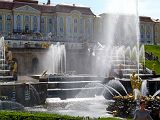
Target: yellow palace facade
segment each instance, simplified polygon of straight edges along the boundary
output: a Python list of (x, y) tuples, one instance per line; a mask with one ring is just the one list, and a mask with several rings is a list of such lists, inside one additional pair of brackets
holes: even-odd
[(44, 36), (50, 34), (53, 40), (60, 41), (89, 41), (93, 39), (94, 20), (95, 16), (90, 9), (90, 8), (86, 7), (76, 6), (75, 4), (71, 5), (64, 5), (60, 4), (56, 5), (52, 5), (50, 4), (50, 0), (48, 0), (47, 4), (43, 4), (43, 5), (38, 4), (38, 1), (28, 0), (13, 0), (13, 2), (5, 1), (0, 1), (0, 32), (5, 35), (10, 34), (23, 34), (42, 33)]

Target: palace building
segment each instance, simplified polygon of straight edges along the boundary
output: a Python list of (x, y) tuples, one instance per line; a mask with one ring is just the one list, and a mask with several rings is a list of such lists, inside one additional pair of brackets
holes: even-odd
[(15, 34), (27, 34), (42, 33), (43, 36), (50, 35), (51, 39), (57, 41), (70, 41), (74, 42), (85, 41), (91, 41), (93, 38), (94, 20), (95, 16), (89, 7), (78, 6), (74, 4), (72, 5), (62, 5), (64, 4), (52, 5), (49, 0), (47, 2), (47, 4), (39, 4), (38, 1), (32, 0), (14, 0), (12, 1), (0, 1), (0, 32), (4, 34), (2, 35)]

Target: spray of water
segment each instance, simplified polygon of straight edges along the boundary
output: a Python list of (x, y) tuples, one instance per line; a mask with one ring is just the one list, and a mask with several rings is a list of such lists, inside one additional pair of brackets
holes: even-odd
[(47, 70), (47, 73), (54, 74), (59, 74), (66, 73), (66, 54), (65, 45), (60, 45), (62, 44), (58, 43), (55, 45), (51, 44), (51, 45), (48, 50), (48, 51), (42, 58), (41, 60), (40, 58), (40, 64), (41, 66), (38, 67), (42, 70), (41, 71)]

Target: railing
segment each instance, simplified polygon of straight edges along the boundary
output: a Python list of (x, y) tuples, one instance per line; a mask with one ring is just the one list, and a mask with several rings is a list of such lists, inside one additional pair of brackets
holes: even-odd
[(84, 42), (85, 43), (90, 40), (89, 44), (94, 44), (92, 43), (91, 43), (91, 39), (89, 36), (88, 39), (87, 39), (81, 35), (82, 36), (63, 35), (65, 34), (57, 36), (53, 35), (51, 37), (47, 36), (42, 37), (42, 36), (37, 35), (33, 34), (24, 34), (26, 35), (20, 34), (14, 34), (10, 35), (6, 35), (5, 37), (5, 40), (10, 48), (48, 48), (45, 46), (49, 46), (49, 44), (57, 44), (55, 43), (59, 42), (63, 44), (65, 44), (67, 49), (81, 49), (85, 48)]

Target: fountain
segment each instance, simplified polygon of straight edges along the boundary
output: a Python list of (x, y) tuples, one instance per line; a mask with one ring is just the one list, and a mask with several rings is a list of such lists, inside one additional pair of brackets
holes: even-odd
[[(46, 88), (46, 84), (42, 83), (23, 83), (18, 81), (17, 74), (17, 65), (16, 61), (12, 58), (12, 53), (9, 49), (7, 45), (4, 40), (4, 36), (0, 36), (0, 108), (2, 109), (19, 110), (23, 110), (24, 108), (24, 106), (31, 106), (41, 104), (45, 102), (46, 95), (45, 94)], [(42, 97), (39, 96), (42, 95)]]
[[(48, 106), (41, 111), (47, 111), (51, 113), (55, 113), (66, 114), (76, 116), (81, 116), (102, 117), (113, 116), (107, 113), (111, 113), (114, 115), (122, 117), (132, 116), (136, 106), (134, 100), (136, 95), (136, 100), (141, 94), (144, 96), (151, 95), (155, 94), (151, 90), (156, 83), (151, 80), (147, 79), (153, 77), (152, 72), (148, 69), (144, 69), (143, 65), (140, 64), (140, 62), (144, 64), (144, 46), (139, 46), (139, 30), (138, 1), (136, 0), (121, 0), (123, 1), (112, 0), (112, 3), (106, 3), (110, 6), (107, 7), (107, 14), (102, 14), (101, 17), (103, 17), (103, 31), (97, 43), (94, 47), (89, 47), (83, 51), (85, 60), (82, 56), (83, 61), (76, 59), (71, 59), (73, 56), (65, 55), (72, 51), (66, 49), (64, 45), (60, 45), (60, 42), (56, 45), (51, 45), (47, 54), (46, 58), (41, 60), (46, 62), (42, 64), (42, 71), (47, 69), (47, 75), (45, 71), (45, 75), (40, 78), (40, 81), (44, 81), (48, 83), (46, 106)], [(136, 72), (138, 77), (142, 78), (142, 84), (141, 93), (138, 89), (132, 90), (132, 87), (129, 79), (130, 75), (134, 71)], [(79, 66), (74, 73), (70, 74), (68, 70), (73, 70), (73, 68), (77, 68)], [(82, 52), (79, 52), (78, 55), (72, 55), (77, 57), (79, 55), (80, 60)], [(67, 60), (71, 61), (71, 65), (67, 65)], [(152, 97), (146, 97), (151, 103)], [(90, 71), (87, 74), (86, 65)], [(157, 82), (156, 84), (157, 86), (155, 91), (159, 89)], [(131, 95), (133, 91), (135, 96)], [(158, 95), (155, 100), (158, 101)], [(35, 112), (36, 108), (31, 110)], [(147, 80), (143, 81), (144, 77)], [(155, 95), (159, 94), (159, 90), (156, 94)], [(147, 88), (151, 88), (147, 91)]]
[[(136, 72), (138, 77), (142, 78), (148, 78), (153, 76), (152, 72), (146, 68), (144, 72), (144, 67), (138, 63), (145, 61), (144, 60), (144, 46), (139, 46), (139, 28), (138, 19), (139, 19), (137, 11), (138, 11), (137, 0), (124, 0), (120, 1), (114, 0), (109, 5), (106, 10), (109, 14), (103, 14), (102, 17), (104, 17), (104, 34), (103, 31), (97, 43), (94, 47), (87, 46), (87, 49), (83, 49), (78, 51), (74, 50), (71, 52), (76, 52), (79, 54), (68, 54), (72, 51), (66, 48), (64, 44), (59, 43), (50, 45), (47, 53), (43, 57), (40, 62), (39, 71), (44, 71), (42, 75), (38, 77), (40, 83), (35, 85), (36, 88), (43, 89), (41, 93), (36, 91), (30, 83), (20, 84), (21, 87), (13, 87), (10, 93), (9, 89), (7, 92), (12, 94), (10, 98), (14, 101), (18, 98), (18, 100), (23, 99), (22, 103), (26, 106), (30, 106), (30, 102), (33, 100), (33, 105), (35, 102), (42, 103), (46, 98), (46, 105), (44, 106), (27, 108), (28, 111), (43, 111), (51, 113), (55, 113), (66, 114), (76, 116), (106, 117), (114, 115), (122, 117), (132, 116), (133, 111), (136, 107), (135, 103), (135, 99), (137, 99), (143, 95), (147, 101), (151, 103), (156, 102), (152, 105), (158, 105), (160, 100), (158, 95), (160, 92), (158, 91), (153, 95), (154, 92), (149, 89), (147, 93), (147, 88), (153, 88), (150, 86), (156, 86), (157, 91), (159, 88), (158, 84), (152, 80), (146, 80), (142, 82), (141, 92), (137, 89), (132, 90), (131, 87), (132, 87), (129, 78), (131, 73), (134, 71)], [(20, 96), (16, 95), (17, 91), (22, 91), (24, 95)], [(70, 65), (66, 64), (70, 59), (71, 61)], [(40, 87), (39, 84), (44, 83), (44, 86)], [(149, 94), (154, 96), (147, 97), (148, 93)], [(43, 93), (44, 91), (47, 92), (47, 95)], [(19, 85), (18, 83), (14, 83), (14, 85)], [(134, 96), (131, 94), (134, 90)], [(159, 107), (155, 106), (156, 110)], [(127, 111), (123, 114), (122, 111)], [(82, 62), (80, 60), (82, 56)], [(74, 58), (75, 56), (79, 59)], [(71, 70), (72, 72), (68, 71)]]

